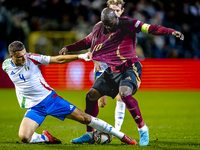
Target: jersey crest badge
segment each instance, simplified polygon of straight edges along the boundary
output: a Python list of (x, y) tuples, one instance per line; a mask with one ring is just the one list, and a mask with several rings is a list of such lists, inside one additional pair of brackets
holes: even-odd
[(113, 37), (113, 33), (109, 35), (108, 39), (111, 39)]
[(28, 71), (29, 69), (28, 65), (26, 68), (25, 66), (25, 70)]

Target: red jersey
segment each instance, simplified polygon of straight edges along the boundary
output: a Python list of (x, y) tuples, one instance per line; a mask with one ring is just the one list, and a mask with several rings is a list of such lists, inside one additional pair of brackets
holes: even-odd
[[(112, 71), (117, 72), (121, 71), (130, 66), (134, 63), (138, 61), (138, 57), (137, 57), (135, 49), (136, 49), (136, 33), (140, 32), (143, 24), (144, 24), (142, 21), (125, 17), (119, 17), (119, 22), (116, 31), (111, 33), (112, 32), (107, 32), (107, 31), (102, 22), (97, 23), (94, 27), (92, 33), (90, 33), (87, 37), (80, 41), (68, 46), (67, 47), (69, 51), (75, 50), (79, 50), (91, 48), (92, 55), (92, 59), (95, 60), (107, 63), (111, 68)], [(155, 25), (150, 26), (150, 34), (159, 35), (166, 35), (170, 34), (175, 30)]]
[(79, 42), (72, 45), (68, 46), (67, 47), (69, 51), (74, 50), (79, 50), (79, 48), (86, 49), (91, 47), (92, 57), (93, 60), (101, 61), (106, 63), (111, 67), (112, 71), (117, 72), (121, 71), (125, 68), (130, 66), (134, 63), (138, 61), (138, 58), (135, 51), (136, 45), (136, 33), (140, 32), (141, 28), (144, 23), (139, 20), (121, 17), (119, 19), (119, 23), (116, 31), (112, 33), (108, 32), (107, 31), (102, 22), (97, 23), (94, 27), (92, 33), (89, 35), (84, 39), (82, 41), (84, 40), (84, 44)]

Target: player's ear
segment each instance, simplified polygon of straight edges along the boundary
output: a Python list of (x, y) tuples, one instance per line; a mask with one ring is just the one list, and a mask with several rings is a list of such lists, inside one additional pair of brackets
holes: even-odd
[(121, 14), (123, 14), (124, 10), (124, 8), (121, 9)]

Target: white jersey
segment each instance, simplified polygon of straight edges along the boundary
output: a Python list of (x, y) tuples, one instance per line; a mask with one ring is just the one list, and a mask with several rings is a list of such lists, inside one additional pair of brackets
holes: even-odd
[(99, 61), (100, 67), (101, 65), (101, 70), (98, 72), (104, 72), (109, 66), (104, 62)]
[(44, 99), (50, 94), (53, 89), (47, 84), (43, 77), (39, 68), (40, 63), (41, 64), (45, 65), (49, 65), (50, 57), (51, 56), (40, 55), (31, 53), (27, 53), (26, 55), (27, 57), (26, 62), (24, 66), (16, 66), (12, 63), (11, 58), (7, 59), (3, 62), (2, 68), (8, 75), (14, 84), (18, 101), (21, 108), (29, 108), (34, 106), (41, 102)]

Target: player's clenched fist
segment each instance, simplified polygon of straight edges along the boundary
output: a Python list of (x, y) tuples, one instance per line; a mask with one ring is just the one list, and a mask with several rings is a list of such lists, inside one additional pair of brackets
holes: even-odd
[(59, 52), (60, 55), (66, 55), (68, 51), (69, 50), (65, 47), (63, 47)]
[(175, 31), (171, 34), (177, 37), (178, 38), (180, 38), (180, 40), (184, 40), (184, 36), (181, 32), (177, 31)]

